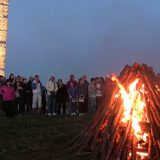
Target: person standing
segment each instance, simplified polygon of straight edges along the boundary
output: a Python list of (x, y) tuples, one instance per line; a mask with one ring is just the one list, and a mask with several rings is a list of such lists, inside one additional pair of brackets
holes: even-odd
[(26, 86), (26, 101), (27, 111), (28, 113), (31, 112), (32, 106), (32, 100), (33, 96), (32, 89), (32, 83), (34, 79), (32, 76), (30, 76)]
[(79, 83), (77, 88), (77, 92), (79, 103), (79, 115), (86, 115), (87, 113), (87, 112), (88, 106), (87, 108), (88, 105), (86, 100), (88, 95), (88, 88), (86, 84), (85, 83), (84, 79), (82, 78), (80, 78)]
[(95, 78), (91, 78), (89, 86), (88, 85), (89, 98), (88, 113), (90, 114), (94, 114), (96, 110), (96, 82)]
[(61, 106), (63, 109), (63, 114), (66, 114), (66, 103), (68, 99), (67, 85), (66, 87), (65, 83), (64, 85), (62, 79), (59, 79), (58, 81), (58, 85), (57, 98), (58, 112), (59, 115), (61, 112)]
[[(84, 81), (84, 83), (86, 86), (87, 89), (89, 85), (88, 79), (87, 81), (87, 77), (88, 76), (84, 75), (82, 77)], [(87, 91), (86, 97), (85, 100), (86, 106), (88, 109), (88, 105), (89, 101), (88, 103), (89, 96), (88, 89)]]
[(20, 83), (21, 82), (17, 81), (15, 83), (14, 89), (15, 87), (15, 114), (18, 115), (20, 114), (20, 92), (21, 88)]
[(89, 82), (88, 82), (86, 74), (85, 76), (84, 74), (82, 78), (84, 79), (85, 83), (87, 86), (88, 87), (89, 86)]
[(20, 101), (19, 110), (19, 114), (20, 116), (24, 115), (25, 111), (26, 101), (26, 88), (27, 80), (21, 76), (20, 79), (19, 94), (19, 103)]
[(13, 87), (14, 87), (15, 79), (14, 74), (12, 72), (9, 76), (9, 79), (8, 79), (10, 82), (12, 86)]
[(14, 88), (13, 88), (11, 83), (10, 80), (6, 80), (6, 84), (1, 87), (0, 89), (0, 93), (3, 97), (3, 104), (5, 109), (6, 117), (14, 117), (15, 113), (14, 111), (14, 107), (15, 93)]
[(97, 77), (96, 80), (96, 111), (102, 103), (103, 101), (103, 94), (104, 88), (102, 87), (104, 87), (100, 77)]
[(75, 77), (72, 73), (70, 76), (70, 80), (68, 81), (66, 85), (67, 85), (67, 89), (69, 87), (71, 82), (73, 83), (76, 88), (78, 84), (78, 83), (75, 79)]
[(42, 114), (46, 114), (46, 110), (47, 100), (47, 91), (45, 87), (43, 85), (42, 90), (42, 109), (41, 110)]
[(47, 102), (48, 109), (48, 113), (49, 117), (51, 115), (56, 115), (56, 97), (58, 89), (58, 86), (56, 80), (55, 82), (55, 77), (53, 76), (52, 75), (46, 85), (47, 95), (47, 100), (48, 104)]
[(77, 89), (72, 82), (70, 82), (70, 86), (67, 91), (68, 91), (69, 98), (69, 102), (71, 110), (71, 116), (74, 115), (76, 115), (76, 109), (77, 95)]
[(40, 113), (42, 105), (42, 95), (41, 97), (42, 93), (42, 84), (41, 83), (38, 75), (35, 75), (35, 78), (33, 82), (32, 83), (32, 88), (33, 96), (32, 109), (35, 114), (36, 110), (39, 114)]

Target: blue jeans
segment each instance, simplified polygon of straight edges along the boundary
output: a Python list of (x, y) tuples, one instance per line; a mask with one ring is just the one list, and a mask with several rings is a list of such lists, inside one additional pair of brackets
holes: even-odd
[(72, 113), (76, 113), (76, 102), (70, 102), (71, 112)]
[(56, 97), (53, 95), (49, 95), (47, 96), (48, 102), (48, 113), (52, 113), (51, 114), (56, 112)]
[(96, 109), (96, 97), (89, 97), (89, 106), (88, 104), (89, 108), (88, 110), (89, 114), (91, 114), (95, 113)]

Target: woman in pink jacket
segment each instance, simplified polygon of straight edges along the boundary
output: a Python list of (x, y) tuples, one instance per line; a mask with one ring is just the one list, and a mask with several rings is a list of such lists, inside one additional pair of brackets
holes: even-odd
[(11, 86), (11, 82), (8, 80), (6, 80), (6, 84), (1, 87), (0, 89), (0, 93), (3, 97), (3, 101), (6, 114), (7, 117), (13, 117), (14, 115), (14, 107), (15, 93), (14, 88)]

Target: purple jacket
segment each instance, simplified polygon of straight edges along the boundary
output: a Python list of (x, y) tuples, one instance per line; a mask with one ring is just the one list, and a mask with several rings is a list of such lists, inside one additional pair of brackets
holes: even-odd
[(10, 87), (3, 85), (5, 86), (0, 87), (0, 93), (3, 97), (3, 101), (13, 101), (15, 98), (15, 93), (14, 88)]

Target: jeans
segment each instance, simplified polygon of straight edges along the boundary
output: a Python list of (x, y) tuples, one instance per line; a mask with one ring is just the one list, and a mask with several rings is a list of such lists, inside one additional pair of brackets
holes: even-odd
[(89, 109), (88, 110), (89, 114), (91, 114), (95, 113), (96, 109), (96, 97), (89, 97)]
[(48, 104), (48, 113), (52, 113), (51, 114), (56, 112), (56, 99), (54, 95), (49, 95), (47, 96)]
[(76, 113), (76, 102), (70, 102), (71, 112), (72, 113)]

